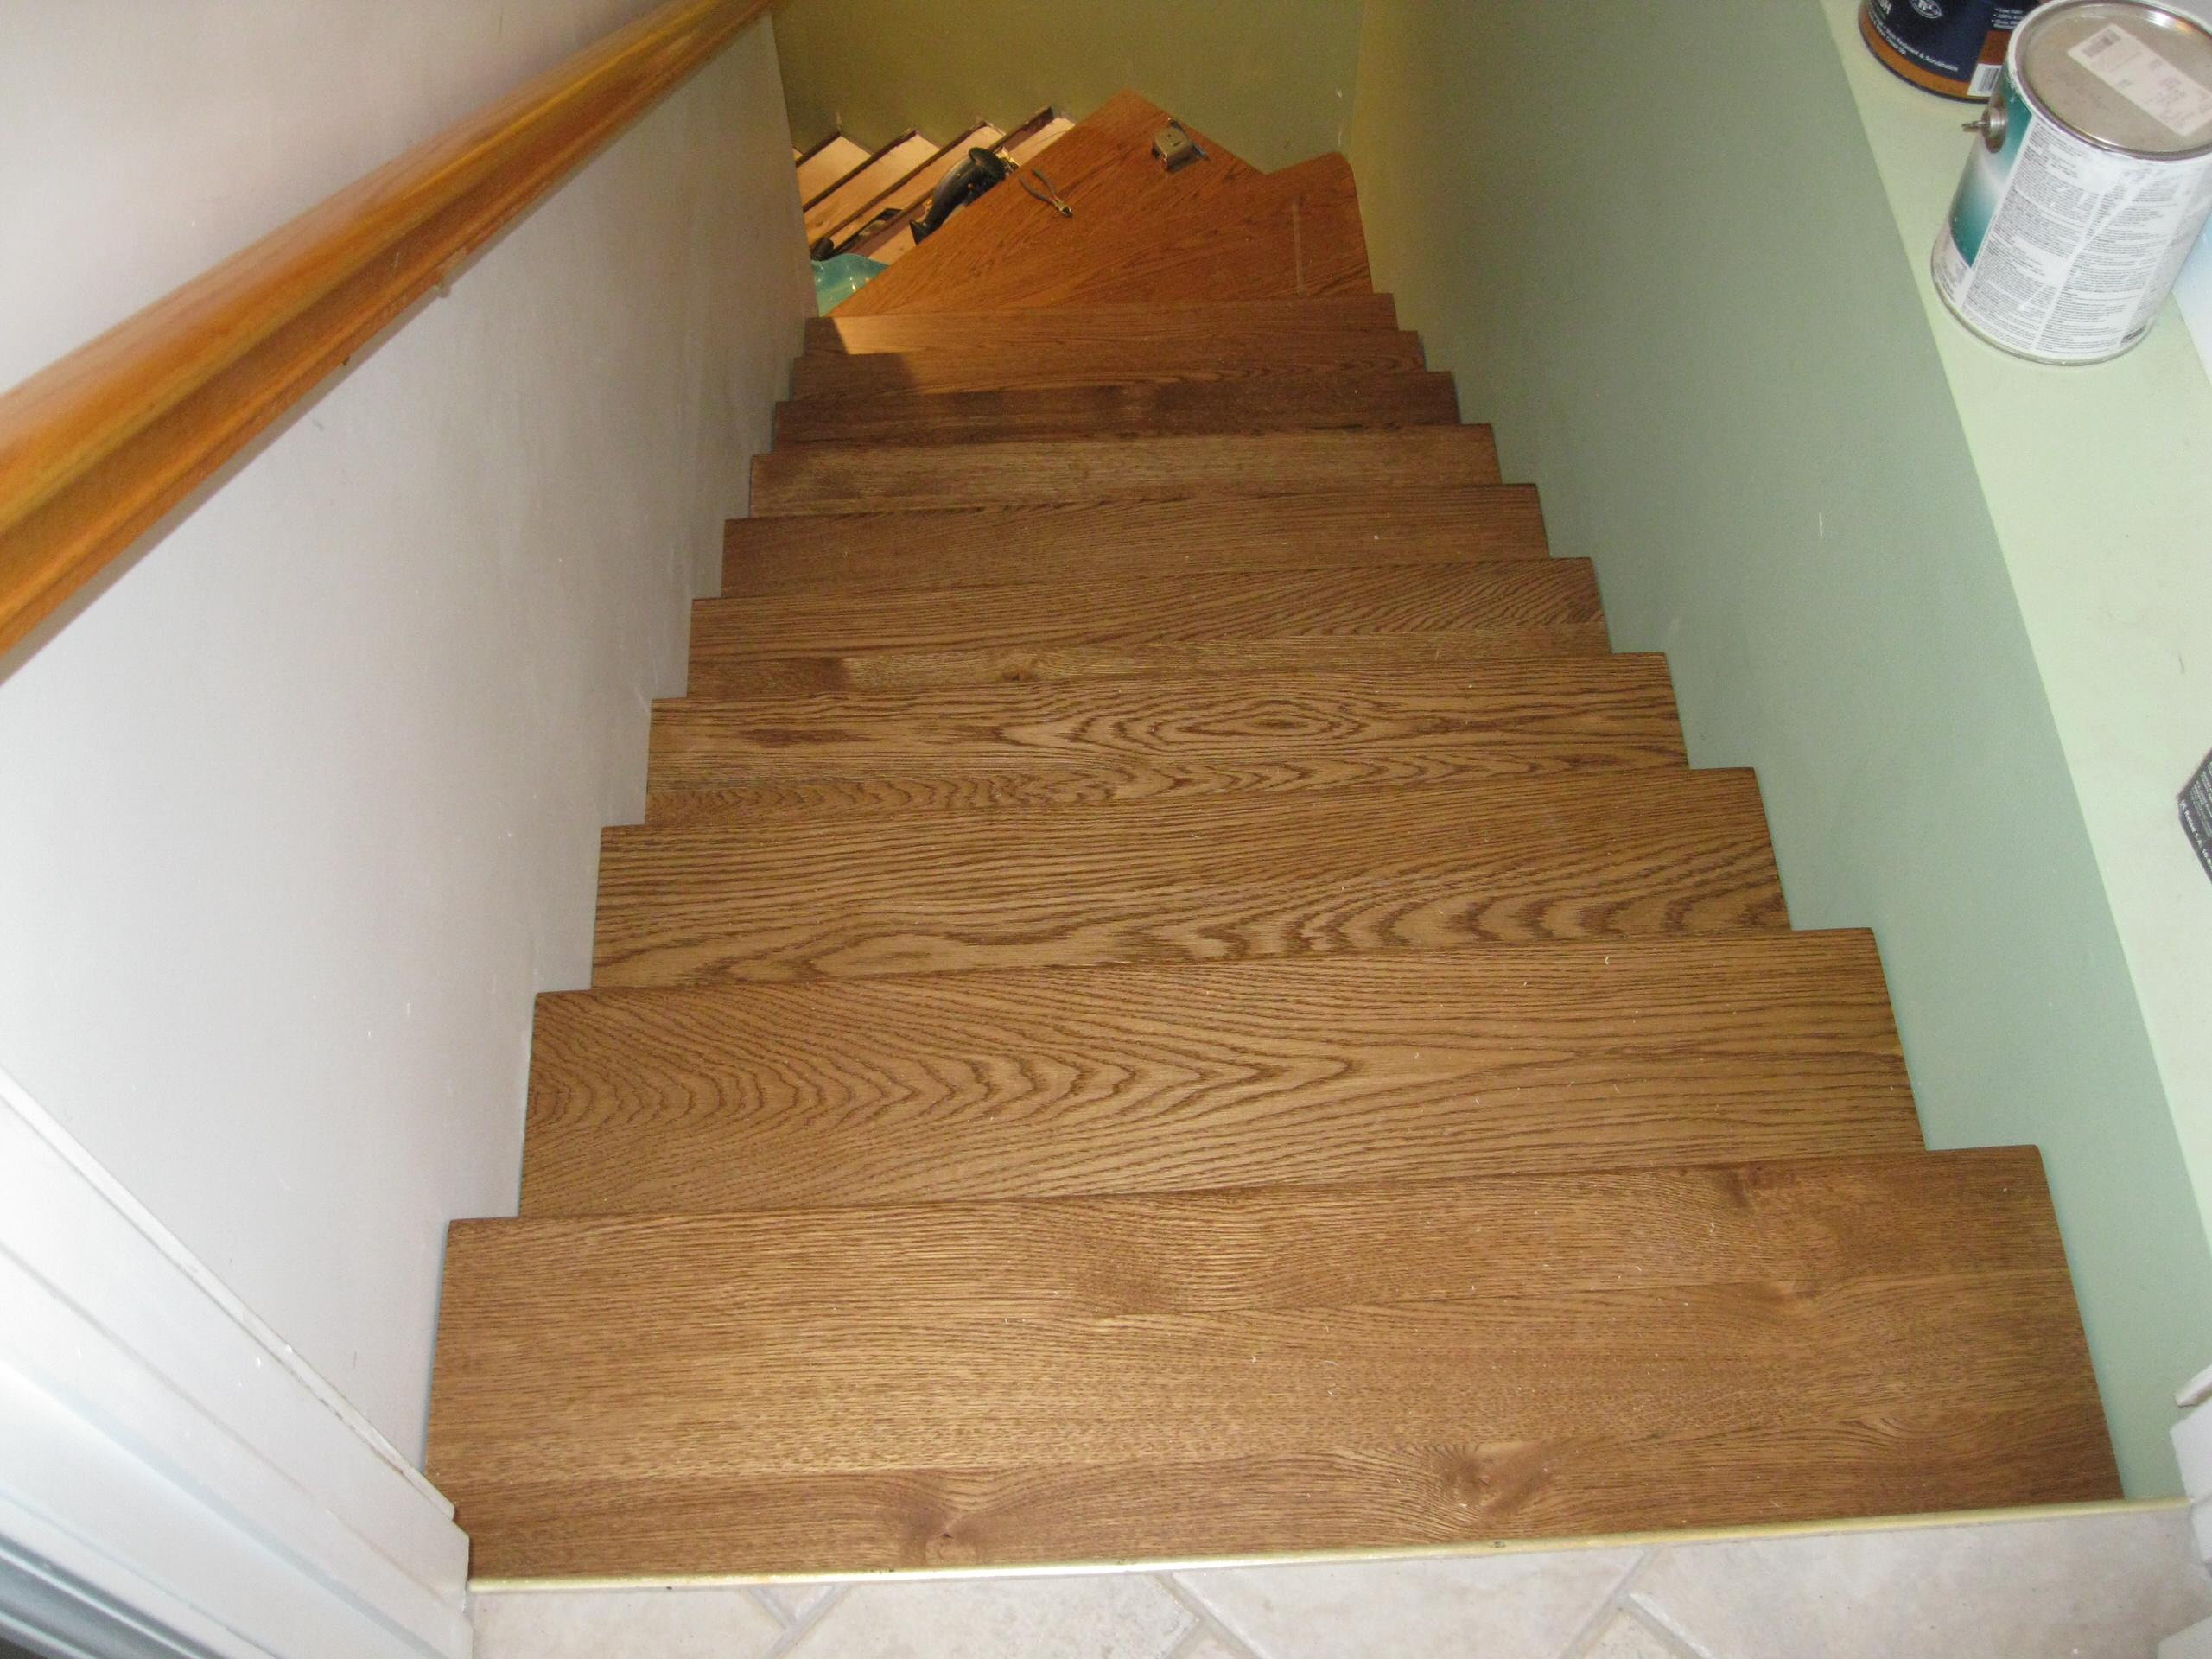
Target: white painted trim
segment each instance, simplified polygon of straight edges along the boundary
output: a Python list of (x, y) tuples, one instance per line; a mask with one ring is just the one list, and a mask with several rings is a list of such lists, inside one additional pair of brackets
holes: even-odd
[(446, 1501), (391, 1446), (122, 1187), (3, 1070), (0, 1073), (0, 1555), (35, 1561), (44, 1573), (175, 1635), (179, 1650), (279, 1659), (466, 1659), (472, 1644), (464, 1599), (467, 1544)]

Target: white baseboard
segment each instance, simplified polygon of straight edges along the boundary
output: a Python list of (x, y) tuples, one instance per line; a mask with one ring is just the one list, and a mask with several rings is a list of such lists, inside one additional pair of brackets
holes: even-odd
[[(175, 1638), (172, 1650), (277, 1659), (467, 1659), (471, 1641), (464, 1599), (467, 1544), (446, 1501), (365, 1421), (162, 1227), (4, 1071), (0, 1071), (0, 1568)], [(115, 1652), (158, 1651), (119, 1642)]]

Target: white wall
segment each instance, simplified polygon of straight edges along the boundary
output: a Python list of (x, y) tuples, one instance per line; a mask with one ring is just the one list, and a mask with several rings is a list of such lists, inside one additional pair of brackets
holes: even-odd
[[(398, 1446), (420, 1453), (444, 1223), (513, 1208), (532, 993), (588, 978), (598, 826), (639, 807), (648, 699), (681, 687), (687, 598), (711, 585), (720, 519), (743, 508), (747, 456), (762, 447), (810, 301), (772, 38), (764, 21), (379, 345), (60, 626), (0, 661), (0, 1062)], [(0, 0), (0, 385), (10, 385), (350, 179), (647, 7), (647, 0)]]

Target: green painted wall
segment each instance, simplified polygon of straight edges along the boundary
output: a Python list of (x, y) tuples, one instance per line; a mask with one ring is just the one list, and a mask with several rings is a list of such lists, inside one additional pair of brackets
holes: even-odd
[(1271, 0), (1265, 6), (1137, 0), (985, 0), (950, 7), (918, 7), (896, 0), (788, 0), (775, 11), (775, 30), (795, 143), (806, 146), (839, 128), (872, 149), (912, 128), (947, 142), (982, 118), (1006, 127), (1049, 105), (1079, 118), (1124, 88), (1135, 91), (1264, 169), (1341, 149), (1357, 59), (1362, 0)]
[(2069, 775), (1967, 441), (1818, 0), (1706, 0), (1694, 17), (1640, 0), (1369, 0), (1351, 142), (1378, 280), (1459, 382), (1467, 415), (1496, 422), (1509, 474), (1541, 484), (1558, 552), (1595, 557), (1618, 645), (1670, 654), (1695, 762), (1758, 767), (1796, 924), (1878, 929), (1929, 1140), (1937, 1146), (2029, 1141), (2044, 1148), (2126, 1481), (2139, 1497), (2179, 1490), (2166, 1438), (2172, 1389), (2202, 1365), (2202, 1334), (2212, 1327), (2212, 1263)]

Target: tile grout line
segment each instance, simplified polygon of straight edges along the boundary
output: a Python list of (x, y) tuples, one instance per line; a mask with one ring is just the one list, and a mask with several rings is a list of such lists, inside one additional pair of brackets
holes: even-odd
[(1695, 1659), (1716, 1659), (1712, 1650), (1694, 1637), (1688, 1630), (1656, 1603), (1645, 1597), (1631, 1598), (1631, 1611), (1644, 1624), (1671, 1640), (1675, 1645)]
[(843, 1601), (850, 1586), (838, 1584), (811, 1607), (791, 1621), (783, 1634), (760, 1656), (760, 1659), (783, 1659), (795, 1652)]
[(1255, 1647), (1224, 1623), (1205, 1601), (1172, 1573), (1159, 1573), (1152, 1576), (1197, 1620), (1177, 1649), (1171, 1649), (1171, 1656), (1190, 1645), (1199, 1636), (1211, 1635), (1241, 1659), (1263, 1659)]
[(765, 1609), (782, 1630), (788, 1631), (794, 1624), (794, 1617), (770, 1592), (767, 1587), (760, 1586), (747, 1586), (745, 1592), (755, 1603)]
[(1571, 1637), (1560, 1653), (1560, 1659), (1584, 1659), (1624, 1606), (1633, 1586), (1661, 1553), (1656, 1548), (1642, 1549), (1600, 1600), (1599, 1605)]

